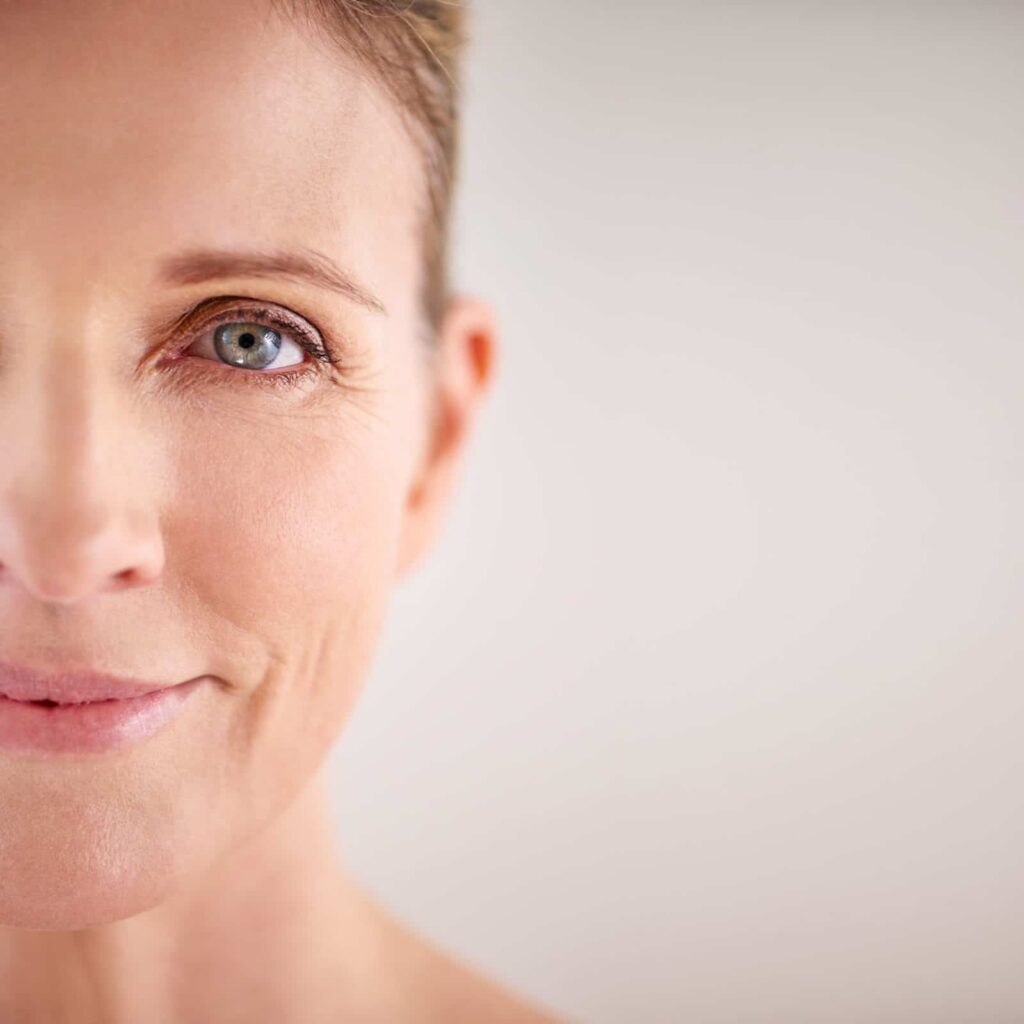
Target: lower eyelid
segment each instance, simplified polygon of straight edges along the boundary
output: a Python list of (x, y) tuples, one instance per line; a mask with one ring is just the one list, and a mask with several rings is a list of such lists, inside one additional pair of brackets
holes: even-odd
[[(176, 360), (184, 364), (180, 369), (190, 384), (220, 386), (232, 389), (240, 387), (254, 387), (259, 389), (282, 390), (300, 386), (315, 374), (311, 360), (280, 370), (256, 370), (231, 366), (218, 360), (186, 355)], [(208, 365), (200, 368), (197, 363), (203, 363)]]

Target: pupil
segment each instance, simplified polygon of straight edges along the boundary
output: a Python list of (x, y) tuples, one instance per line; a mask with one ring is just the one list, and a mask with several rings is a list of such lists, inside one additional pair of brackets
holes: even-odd
[(244, 348), (248, 348), (252, 347), (256, 340), (253, 334), (247, 332), (242, 334), (239, 340), (239, 345)]

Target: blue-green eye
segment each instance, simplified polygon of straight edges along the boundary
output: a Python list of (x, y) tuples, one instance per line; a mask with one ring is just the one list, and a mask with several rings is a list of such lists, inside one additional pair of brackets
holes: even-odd
[[(261, 370), (269, 368), (277, 358), (286, 339), (279, 331), (265, 325), (248, 322), (230, 322), (219, 325), (215, 330), (213, 336), (214, 347), (218, 356), (227, 364), (253, 370)], [(290, 342), (298, 354), (298, 359), (283, 364), (287, 366), (302, 362), (302, 349), (297, 343)]]

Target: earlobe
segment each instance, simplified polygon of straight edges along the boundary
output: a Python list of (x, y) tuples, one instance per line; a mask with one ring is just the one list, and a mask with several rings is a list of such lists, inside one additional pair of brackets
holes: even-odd
[(403, 519), (396, 570), (400, 578), (419, 563), (436, 539), (453, 490), (455, 481), (480, 403), (492, 385), (496, 372), (498, 341), (496, 320), (492, 307), (481, 299), (458, 295), (449, 301), (436, 340), (438, 349), (432, 362), (429, 385), (432, 390), (431, 418), (423, 461), (409, 489)]

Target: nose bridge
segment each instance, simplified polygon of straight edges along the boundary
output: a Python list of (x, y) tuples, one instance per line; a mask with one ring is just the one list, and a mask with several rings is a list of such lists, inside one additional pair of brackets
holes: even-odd
[(62, 537), (67, 541), (78, 535), (85, 537), (95, 535), (118, 501), (115, 491), (120, 461), (113, 446), (117, 411), (113, 405), (115, 396), (103, 368), (101, 353), (88, 347), (89, 337), (82, 336), (75, 342), (64, 332), (49, 345), (49, 358), (36, 358), (38, 390), (33, 403), (37, 441), (32, 447), (33, 458), (23, 465), (22, 489), (18, 495), (23, 511), (62, 520)]
[(117, 372), (117, 344), (97, 336), (103, 319), (79, 310), (39, 332), (30, 344), (18, 345), (19, 358), (1, 371), (15, 378), (3, 382), (10, 435), (16, 438), (0, 505), (0, 573), (16, 579), (42, 599), (67, 603), (94, 592), (117, 589), (155, 579), (163, 564), (163, 548), (139, 459), (141, 440), (124, 383), (131, 375)]

